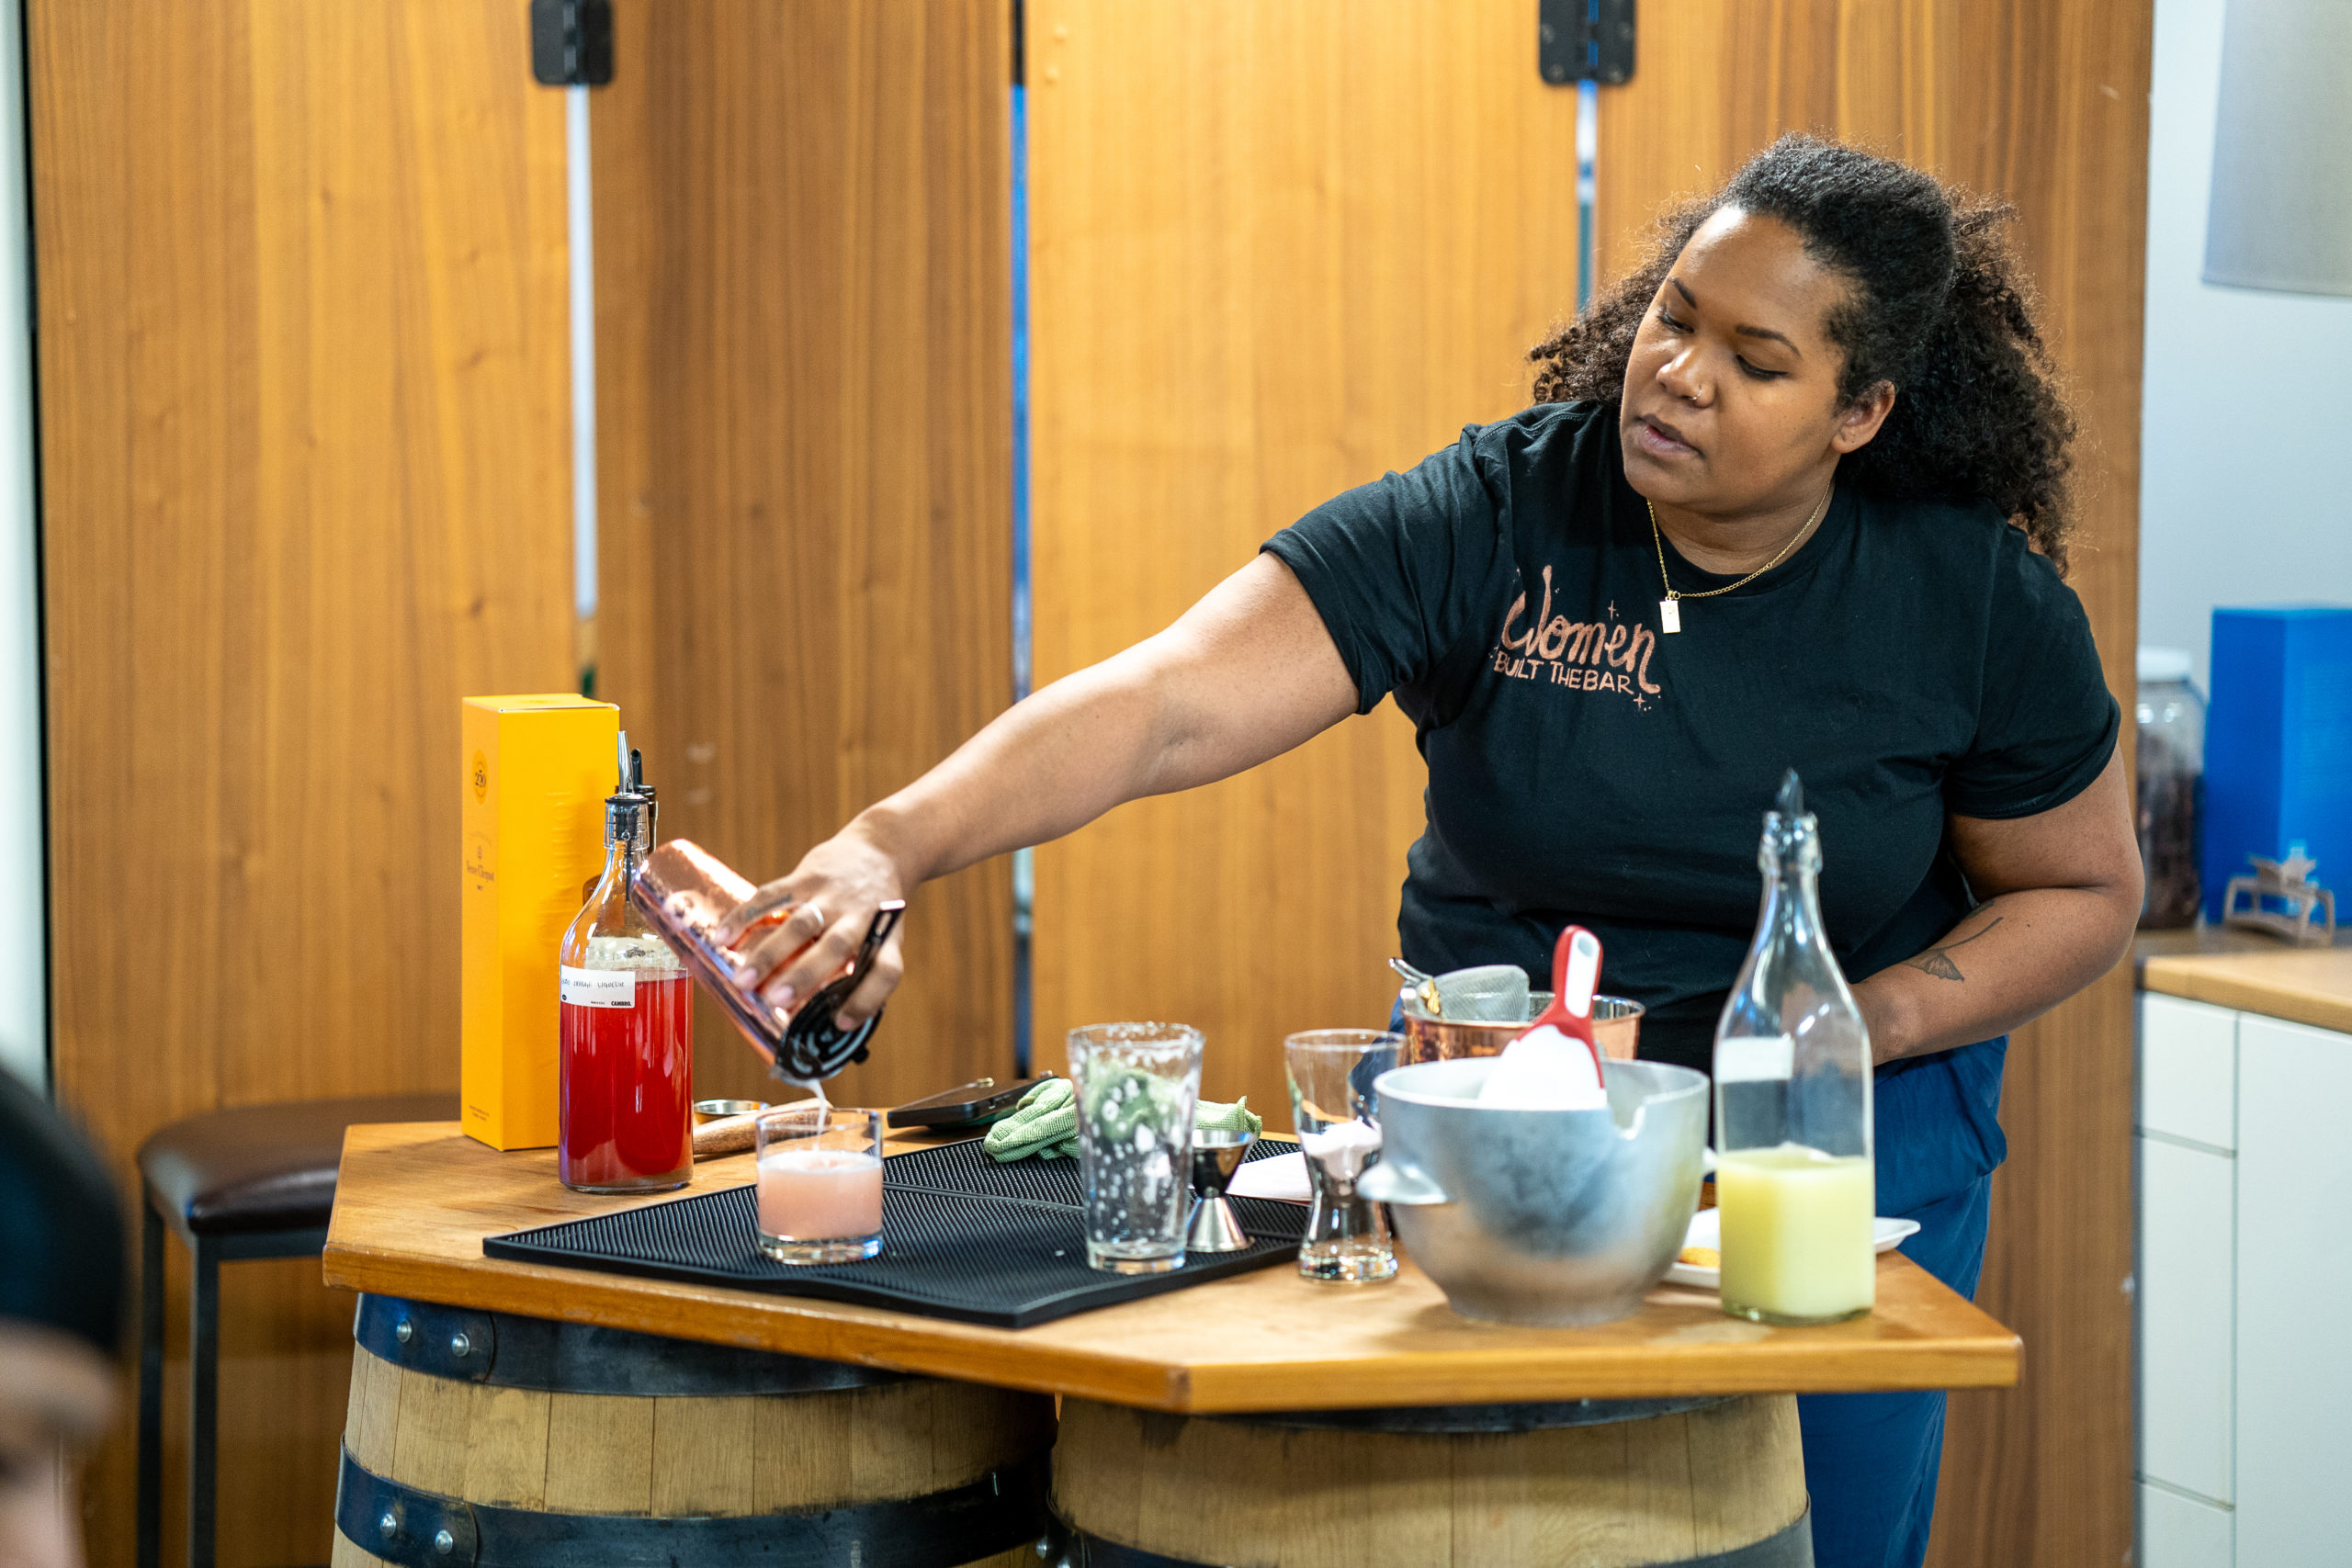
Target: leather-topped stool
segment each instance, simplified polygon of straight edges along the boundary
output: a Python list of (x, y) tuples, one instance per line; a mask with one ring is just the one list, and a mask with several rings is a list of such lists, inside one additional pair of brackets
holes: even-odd
[(152, 1568), (160, 1561), (164, 1226), (189, 1247), (194, 1260), (190, 1311), (190, 1459), (187, 1518), (187, 1568), (213, 1568), (216, 1518), (219, 1266), (226, 1261), (316, 1256), (323, 1250), (345, 1128), (355, 1123), (451, 1121), (458, 1116), (458, 1097), (446, 1094), (316, 1100), (245, 1107), (189, 1117), (163, 1127), (138, 1152), (143, 1191), (138, 1473), (138, 1563)]

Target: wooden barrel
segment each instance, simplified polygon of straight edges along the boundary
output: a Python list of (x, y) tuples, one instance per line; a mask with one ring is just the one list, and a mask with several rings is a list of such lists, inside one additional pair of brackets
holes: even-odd
[(1814, 1561), (1794, 1398), (1778, 1395), (1707, 1400), (1592, 1402), (1254, 1417), (1181, 1417), (1065, 1398), (1054, 1464), (1055, 1563), (1075, 1568), (1361, 1568), (1366, 1564), (1497, 1568), (1630, 1568), (1673, 1564), (1709, 1568), (1809, 1568)]
[(1054, 1416), (1051, 1398), (810, 1359), (371, 1295), (361, 1297), (333, 1558), (335, 1568), (381, 1563), (437, 1568), (571, 1568), (584, 1564), (718, 1568), (756, 1562), (765, 1568), (941, 1568), (1037, 1564)]

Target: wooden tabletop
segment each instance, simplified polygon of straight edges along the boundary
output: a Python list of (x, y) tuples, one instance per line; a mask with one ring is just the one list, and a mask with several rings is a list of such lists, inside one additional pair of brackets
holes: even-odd
[[(482, 1236), (606, 1212), (633, 1201), (571, 1193), (554, 1179), (552, 1150), (500, 1154), (469, 1139), (451, 1122), (353, 1126), (347, 1134), (323, 1268), (329, 1285), (481, 1309), (575, 1321), (1172, 1411), (1204, 1413), (1724, 1393), (2008, 1386), (2018, 1378), (2018, 1337), (1897, 1253), (1879, 1258), (1877, 1311), (1848, 1324), (1775, 1329), (1724, 1316), (1712, 1292), (1663, 1286), (1628, 1320), (1581, 1331), (1479, 1325), (1453, 1314), (1437, 1287), (1408, 1261), (1396, 1280), (1372, 1287), (1319, 1284), (1282, 1265), (1016, 1331), (810, 1299), (485, 1258)], [(704, 1160), (684, 1196), (750, 1181), (750, 1156)]]
[(2237, 929), (2199, 926), (2177, 932), (2143, 932), (2134, 946), (2140, 984), (2144, 989), (2340, 1032), (2352, 1032), (2352, 927), (2340, 931), (2336, 946), (2298, 947), (2262, 933)]

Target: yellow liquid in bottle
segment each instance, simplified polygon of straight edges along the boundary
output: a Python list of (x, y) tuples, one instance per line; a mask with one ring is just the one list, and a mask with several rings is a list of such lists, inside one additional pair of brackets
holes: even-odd
[(1874, 1172), (1869, 1158), (1829, 1156), (1802, 1145), (1787, 1144), (1721, 1155), (1715, 1180), (1721, 1222), (1721, 1297), (1725, 1312), (1766, 1323), (1815, 1323), (1858, 1315), (1874, 1305), (1875, 1263), (1873, 1254)]

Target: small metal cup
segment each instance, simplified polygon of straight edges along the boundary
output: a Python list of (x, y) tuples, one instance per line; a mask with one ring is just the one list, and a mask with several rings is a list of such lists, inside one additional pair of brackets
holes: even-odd
[(766, 1109), (766, 1102), (746, 1100), (712, 1099), (695, 1101), (691, 1107), (695, 1125), (732, 1116), (746, 1115)]
[(1225, 1193), (1255, 1135), (1240, 1131), (1193, 1130), (1192, 1181), (1195, 1199), (1187, 1229), (1187, 1250), (1212, 1253), (1239, 1251), (1251, 1243)]

